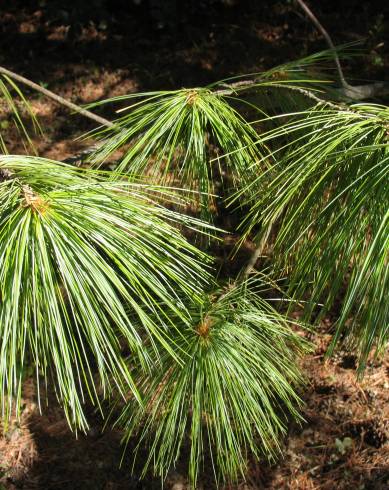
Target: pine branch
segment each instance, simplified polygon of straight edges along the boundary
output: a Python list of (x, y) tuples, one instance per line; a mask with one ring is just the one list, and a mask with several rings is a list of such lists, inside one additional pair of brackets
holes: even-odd
[[(359, 372), (363, 372), (366, 360), (373, 348), (383, 349), (387, 341), (388, 309), (381, 293), (387, 289), (388, 214), (388, 193), (385, 185), (388, 175), (389, 148), (387, 143), (388, 125), (388, 107), (374, 104), (357, 104), (337, 111), (325, 106), (302, 112), (300, 118), (293, 118), (261, 135), (273, 150), (274, 164), (269, 172), (265, 171), (256, 179), (254, 192), (252, 183), (239, 191), (245, 207), (251, 206), (243, 221), (244, 237), (253, 230), (255, 225), (261, 224), (265, 236), (269, 225), (277, 221), (278, 225), (271, 243), (273, 270), (288, 277), (286, 294), (293, 298), (310, 297), (304, 305), (305, 319), (311, 319), (314, 314), (315, 321), (330, 310), (335, 301), (342, 301), (333, 344), (344, 338), (358, 349), (360, 357)], [(246, 269), (249, 274), (262, 251), (260, 243)]]

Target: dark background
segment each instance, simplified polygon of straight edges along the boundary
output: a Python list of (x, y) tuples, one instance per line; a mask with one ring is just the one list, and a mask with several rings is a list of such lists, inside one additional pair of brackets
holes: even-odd
[[(88, 76), (102, 70), (119, 71), (123, 77), (131, 77), (139, 89), (162, 88), (203, 84), (231, 75), (255, 71), (326, 48), (326, 43), (294, 1), (226, 0), (163, 0), (92, 0), (68, 1), (64, 0), (2, 1), (0, 9), (0, 62), (8, 67), (50, 84), (65, 84), (67, 77), (83, 75)], [(388, 49), (389, 29), (387, 16), (389, 4), (383, 1), (334, 0), (316, 1), (308, 3), (331, 35), (335, 44), (362, 40), (365, 58), (354, 62), (351, 75), (356, 78), (388, 79)]]

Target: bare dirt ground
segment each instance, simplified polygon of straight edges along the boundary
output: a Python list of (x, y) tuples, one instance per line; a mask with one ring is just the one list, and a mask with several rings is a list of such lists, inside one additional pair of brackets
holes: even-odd
[[(250, 73), (327, 48), (321, 36), (292, 3), (283, 1), (236, 1), (235, 5), (194, 11), (189, 8), (178, 8), (175, 20), (157, 30), (158, 19), (152, 18), (147, 7), (118, 0), (112, 2), (112, 7), (99, 16), (71, 10), (67, 2), (56, 1), (3, 1), (0, 6), (0, 64), (43, 84), (55, 92), (79, 104), (136, 91), (196, 86), (238, 74)], [(332, 322), (326, 321), (320, 328), (314, 339), (317, 350), (303, 361), (309, 384), (302, 396), (306, 402), (302, 412), (306, 421), (301, 427), (291, 424), (285, 444), (284, 458), (273, 465), (251, 462), (247, 480), (227, 490), (287, 489), (292, 490), (378, 490), (389, 489), (389, 354), (379, 361), (371, 362), (362, 381), (358, 382), (355, 375), (355, 357), (343, 351), (327, 362), (324, 357)], [(36, 402), (33, 381), (26, 380), (22, 420), (13, 422), (0, 437), (0, 489), (98, 489), (105, 490), (161, 488), (161, 482), (150, 477), (141, 482), (129, 473), (131, 455), (127, 454), (120, 469), (119, 464), (122, 454), (119, 433), (109, 430), (102, 432), (103, 420), (90, 410), (91, 429), (88, 435), (79, 434), (77, 438), (69, 430), (60, 408), (53, 403), (40, 414)], [(346, 62), (346, 69), (354, 79), (389, 80), (388, 22), (380, 2), (360, 2), (356, 0), (320, 2), (316, 0), (310, 4), (338, 43), (364, 39), (364, 57)], [(45, 130), (45, 136), (33, 138), (40, 155), (61, 160), (73, 155), (89, 143), (73, 139), (93, 127), (89, 121), (68, 112), (51, 101), (25, 90)], [(185, 489), (185, 481), (179, 469), (169, 475), (165, 488), (175, 490)], [(22, 150), (14, 133), (10, 130), (6, 137), (11, 150), (16, 153)], [(201, 486), (205, 490), (213, 486), (206, 470)], [(99, 112), (110, 119), (115, 116), (108, 107)], [(74, 18), (83, 20), (74, 24)]]

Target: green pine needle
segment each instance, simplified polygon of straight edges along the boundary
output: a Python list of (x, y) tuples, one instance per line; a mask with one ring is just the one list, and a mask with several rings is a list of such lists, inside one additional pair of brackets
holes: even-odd
[(0, 75), (0, 103), (5, 105), (1, 111), (6, 117), (0, 121), (0, 153), (8, 154), (7, 144), (2, 134), (2, 130), (8, 127), (9, 121), (13, 124), (19, 134), (26, 153), (32, 152), (36, 153), (34, 145), (32, 141), (25, 123), (26, 117), (30, 122), (34, 131), (41, 135), (42, 130), (31, 106), (24, 96), (22, 92), (12, 79), (5, 75)]
[[(130, 146), (118, 165), (117, 172), (139, 176), (147, 173), (153, 182), (174, 183), (187, 189), (197, 191), (204, 215), (208, 218), (213, 214), (209, 210), (213, 202), (216, 181), (222, 181), (226, 169), (234, 180), (249, 178), (249, 168), (261, 155), (260, 147), (254, 144), (257, 138), (255, 130), (248, 125), (242, 116), (222, 97), (205, 88), (196, 88), (165, 92), (155, 92), (144, 94), (136, 94), (109, 100), (104, 103), (120, 100), (136, 101), (126, 109), (127, 113), (115, 122), (116, 126), (112, 131), (104, 130), (101, 135), (109, 138), (93, 157), (95, 161), (102, 162), (124, 145), (130, 142)], [(217, 157), (224, 154), (228, 156), (222, 159)], [(211, 157), (215, 157), (214, 163), (210, 164)]]
[(192, 311), (193, 328), (185, 329), (185, 337), (177, 340), (177, 347), (187, 354), (184, 363), (176, 363), (171, 356), (165, 355), (155, 362), (155, 367), (150, 374), (135, 373), (142, 378), (141, 390), (145, 404), (141, 407), (129, 401), (117, 423), (126, 431), (125, 441), (129, 442), (133, 436), (138, 436), (138, 450), (148, 441), (148, 456), (144, 465), (144, 473), (151, 464), (154, 473), (165, 479), (168, 470), (176, 463), (183, 448), (187, 445), (189, 454), (188, 472), (191, 484), (195, 487), (201, 469), (213, 467), (216, 480), (234, 480), (243, 475), (247, 467), (248, 455), (272, 457), (280, 451), (279, 437), (286, 432), (287, 413), (300, 420), (297, 408), (301, 402), (294, 389), (302, 380), (295, 358), (307, 348), (306, 342), (291, 330), (287, 320), (275, 311), (257, 292), (263, 286), (256, 278), (232, 288), (217, 298), (212, 295), (208, 297), (208, 306)]
[(275, 224), (276, 237), (272, 255), (274, 268), (280, 274), (287, 272), (289, 279), (289, 293), (299, 298), (310, 296), (306, 313), (311, 316), (322, 302), (321, 315), (326, 314), (336, 301), (342, 300), (333, 347), (338, 340), (345, 338), (358, 348), (360, 355), (360, 373), (362, 373), (369, 353), (376, 348), (380, 351), (389, 339), (389, 303), (385, 297), (389, 288), (388, 260), (389, 244), (389, 190), (388, 186), (389, 168), (389, 154), (388, 131), (389, 111), (388, 107), (371, 104), (361, 104), (337, 109), (323, 105), (298, 114), (290, 115), (287, 122), (263, 136), (264, 140), (275, 149), (268, 159), (274, 164), (243, 191), (251, 208), (243, 223), (246, 233), (261, 222), (263, 231)]
[(149, 362), (144, 347), (145, 339), (172, 354), (176, 352), (170, 333), (175, 327), (169, 318), (174, 314), (185, 326), (189, 321), (189, 314), (181, 298), (185, 296), (198, 303), (202, 301), (202, 286), (209, 278), (202, 265), (208, 258), (187, 242), (174, 224), (198, 224), (163, 207), (151, 197), (146, 186), (124, 183), (106, 183), (106, 175), (74, 168), (65, 164), (34, 157), (1, 156), (0, 169), (7, 169), (11, 177), (0, 182), (0, 399), (2, 414), (6, 418), (14, 407), (19, 410), (23, 374), (31, 363), (35, 366), (38, 390), (41, 375), (52, 382), (71, 426), (85, 428), (87, 424), (82, 406), (86, 397), (97, 403), (115, 387), (125, 394), (130, 389), (139, 401), (138, 392), (121, 352), (124, 346), (145, 366)]

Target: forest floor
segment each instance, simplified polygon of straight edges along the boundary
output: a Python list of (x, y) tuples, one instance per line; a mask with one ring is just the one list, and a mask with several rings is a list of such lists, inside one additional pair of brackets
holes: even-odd
[[(236, 1), (235, 5), (198, 10), (177, 8), (175, 20), (151, 18), (149, 9), (122, 0), (110, 1), (106, 12), (89, 12), (85, 6), (71, 12), (66, 1), (14, 1), (2, 1), (0, 8), (0, 64), (39, 83), (79, 104), (136, 91), (197, 86), (239, 74), (254, 73), (273, 66), (327, 48), (322, 37), (291, 1)], [(291, 424), (284, 442), (284, 457), (272, 465), (252, 460), (246, 481), (227, 490), (287, 489), (292, 490), (328, 490), (337, 489), (372, 490), (389, 489), (389, 354), (380, 360), (369, 362), (364, 379), (358, 382), (355, 374), (356, 358), (347, 352), (339, 352), (333, 359), (325, 360), (325, 353), (330, 337), (332, 322), (330, 317), (320, 325), (313, 339), (317, 349), (302, 363), (308, 382), (303, 397), (305, 423), (300, 426)], [(130, 454), (126, 455), (121, 469), (118, 464), (122, 456), (119, 433), (108, 429), (102, 432), (103, 421), (91, 411), (91, 428), (88, 435), (71, 433), (61, 410), (53, 403), (39, 414), (32, 380), (26, 380), (21, 420), (12, 422), (0, 435), (0, 490), (65, 489), (117, 490), (122, 489), (160, 489), (161, 482), (150, 477), (139, 483), (136, 476), (129, 476)], [(363, 2), (352, 0), (320, 2), (316, 0), (309, 3), (339, 44), (363, 39), (363, 55), (345, 63), (346, 72), (355, 80), (389, 80), (389, 24), (380, 2)], [(41, 156), (62, 160), (76, 153), (90, 143), (74, 139), (93, 127), (91, 123), (49, 100), (27, 90), (27, 95), (45, 130), (44, 137), (36, 136), (34, 141)], [(165, 489), (185, 490), (184, 471), (179, 466), (167, 479)], [(22, 151), (11, 129), (5, 138), (12, 152)], [(212, 468), (207, 469), (199, 487), (205, 490), (212, 488)], [(99, 112), (109, 118), (115, 117), (108, 107)]]

